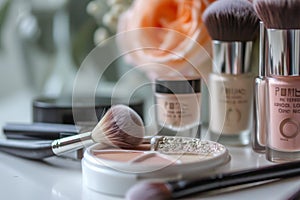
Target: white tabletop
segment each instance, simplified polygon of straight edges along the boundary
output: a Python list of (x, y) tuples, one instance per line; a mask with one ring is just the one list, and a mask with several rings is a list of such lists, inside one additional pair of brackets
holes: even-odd
[[(4, 199), (17, 200), (22, 199), (35, 200), (46, 199), (57, 200), (75, 200), (79, 199), (98, 200), (115, 200), (124, 198), (107, 196), (90, 190), (83, 186), (82, 187), (81, 167), (80, 161), (75, 161), (54, 157), (41, 162), (29, 160), (16, 157), (0, 152), (0, 199)], [(300, 178), (292, 178), (257, 186), (253, 186), (232, 191), (232, 189), (209, 193), (191, 197), (189, 199), (214, 199), (226, 200), (240, 199), (247, 200), (245, 199), (283, 200), (300, 187)], [(31, 102), (32, 94), (27, 91), (20, 91), (0, 98), (0, 123), (1, 127), (5, 122), (31, 122)], [(232, 158), (230, 162), (228, 170), (232, 170), (243, 169), (251, 167), (257, 167), (272, 164), (265, 160), (264, 155), (253, 152), (251, 147), (227, 147)]]

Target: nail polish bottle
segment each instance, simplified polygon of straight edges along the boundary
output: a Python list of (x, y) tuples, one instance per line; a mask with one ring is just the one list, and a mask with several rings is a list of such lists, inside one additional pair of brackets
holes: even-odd
[(155, 106), (156, 120), (161, 135), (177, 135), (193, 137), (199, 137), (200, 126), (200, 122), (201, 90), (201, 78), (197, 76), (168, 76), (157, 78), (155, 82)]
[(267, 159), (273, 162), (285, 162), (297, 160), (300, 160), (300, 81), (300, 29), (267, 29), (269, 43), (270, 65), (270, 71), (266, 79), (267, 95), (267, 142), (266, 155)]
[(211, 99), (210, 104), (210, 114), (211, 118), (209, 127), (212, 140), (218, 140), (220, 143), (232, 145), (246, 145), (250, 143), (250, 134), (252, 130), (253, 114), (253, 86), (254, 78), (250, 70), (250, 65), (252, 50), (252, 41), (242, 42), (222, 42), (215, 40), (213, 43), (213, 62), (214, 60), (213, 72), (209, 77), (209, 90)]
[(266, 30), (264, 26), (263, 22), (260, 22), (260, 28), (259, 51), (259, 70), (258, 75), (255, 80), (254, 99), (254, 131), (251, 138), (252, 140), (252, 146), (253, 150), (259, 153), (265, 153), (266, 137), (267, 131), (266, 126), (267, 128), (266, 119), (266, 71), (268, 62), (267, 57), (268, 59), (268, 50), (267, 45)]

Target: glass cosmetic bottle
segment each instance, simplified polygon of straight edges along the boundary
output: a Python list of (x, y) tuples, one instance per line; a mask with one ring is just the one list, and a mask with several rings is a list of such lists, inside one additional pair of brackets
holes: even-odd
[(252, 52), (252, 42), (229, 42), (213, 41), (213, 62), (214, 60), (213, 72), (209, 77), (209, 90), (211, 98), (210, 105), (210, 133), (212, 140), (217, 140), (221, 143), (232, 145), (246, 145), (250, 143), (250, 132), (252, 131), (253, 113), (253, 86), (254, 78), (250, 71), (250, 59)]
[(259, 153), (265, 153), (266, 137), (267, 132), (266, 115), (266, 75), (268, 52), (267, 43), (266, 30), (264, 26), (263, 22), (260, 22), (260, 30), (259, 53), (259, 71), (258, 75), (255, 80), (254, 99), (254, 131), (252, 135), (252, 146), (253, 150)]
[(287, 29), (285, 30), (269, 29), (267, 30), (269, 43), (270, 67), (270, 71), (266, 79), (267, 95), (267, 116), (268, 122), (266, 155), (267, 159), (273, 162), (284, 162), (300, 160), (300, 81), (300, 30), (296, 29), (297, 30)]
[(201, 78), (196, 76), (182, 77), (168, 76), (170, 77), (159, 77), (155, 82), (155, 107), (156, 119), (161, 135), (177, 135), (193, 137), (199, 137), (200, 114), (201, 96)]

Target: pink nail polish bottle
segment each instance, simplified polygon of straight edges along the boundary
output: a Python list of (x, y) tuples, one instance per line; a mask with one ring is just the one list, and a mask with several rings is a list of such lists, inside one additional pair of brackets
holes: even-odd
[(267, 29), (268, 34), (270, 58), (270, 71), (268, 77), (266, 78), (267, 96), (267, 137), (267, 141), (266, 156), (268, 160), (275, 162), (285, 162), (289, 161), (300, 160), (300, 75), (300, 29)]

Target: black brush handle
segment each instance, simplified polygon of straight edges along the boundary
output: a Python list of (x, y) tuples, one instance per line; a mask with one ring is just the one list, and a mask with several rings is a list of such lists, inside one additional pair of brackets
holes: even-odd
[(273, 165), (259, 168), (237, 171), (236, 172), (222, 173), (199, 179), (200, 180), (185, 180), (168, 182), (167, 185), (171, 188), (172, 194), (172, 198), (179, 198), (185, 196), (217, 189), (245, 184), (264, 181), (283, 178), (287, 178), (296, 176), (300, 176), (300, 161), (293, 162)]
[(79, 131), (76, 127), (75, 125), (60, 124), (42, 123), (34, 123), (30, 124), (22, 123), (8, 123), (3, 126), (3, 132), (9, 140), (10, 139), (17, 139), (28, 140), (37, 139), (50, 140), (62, 138), (68, 136), (74, 135), (79, 133)]
[(0, 150), (17, 156), (32, 159), (43, 159), (55, 155), (60, 155), (80, 149), (95, 143), (91, 137), (91, 132), (87, 132), (79, 134), (70, 136), (55, 140), (43, 141), (35, 141), (9, 140), (11, 139), (6, 140), (4, 139), (0, 140)]
[(28, 141), (8, 140), (4, 139), (0, 140), (0, 151), (1, 151), (17, 156), (30, 159), (38, 160), (46, 158), (54, 155), (54, 153), (52, 149), (52, 141)]

